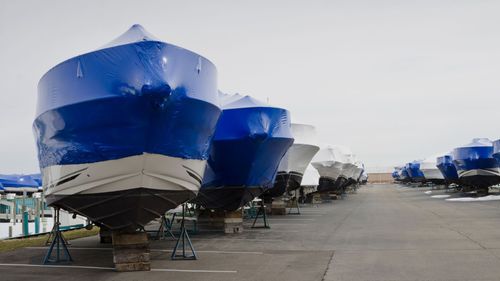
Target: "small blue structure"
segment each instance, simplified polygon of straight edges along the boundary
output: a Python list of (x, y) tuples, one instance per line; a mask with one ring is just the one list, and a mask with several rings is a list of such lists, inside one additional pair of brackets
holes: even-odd
[(17, 174), (9, 174), (11, 175), (0, 174), (0, 190), (3, 190), (4, 192), (21, 193), (26, 192), (28, 193), (37, 192), (41, 186), (41, 178), (37, 178), (37, 175), (39, 176), (39, 174), (29, 175)]

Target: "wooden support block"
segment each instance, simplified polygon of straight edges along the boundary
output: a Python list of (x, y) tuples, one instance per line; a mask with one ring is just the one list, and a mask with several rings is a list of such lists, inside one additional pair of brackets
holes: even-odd
[(149, 249), (114, 249), (113, 255), (114, 254), (113, 260), (115, 264), (130, 263), (149, 262), (150, 260), (150, 254)]
[(243, 232), (243, 209), (239, 209), (235, 211), (229, 211), (225, 212), (224, 221), (224, 233), (227, 234), (239, 234)]
[(112, 232), (113, 250), (113, 259), (116, 271), (150, 271), (150, 253), (149, 242), (147, 237), (147, 233), (143, 232), (128, 233), (120, 232)]
[(150, 271), (151, 269), (150, 262), (138, 262), (136, 263), (127, 263), (115, 264), (115, 270), (121, 272), (141, 271)]

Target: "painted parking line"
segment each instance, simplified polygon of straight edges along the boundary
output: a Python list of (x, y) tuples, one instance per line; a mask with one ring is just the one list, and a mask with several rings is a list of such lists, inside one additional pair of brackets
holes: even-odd
[(274, 239), (256, 238), (257, 239), (249, 238), (191, 238), (192, 241), (208, 241), (212, 240), (229, 241), (243, 241), (250, 242), (248, 241), (255, 242), (283, 242), (283, 240), (281, 239)]
[(274, 226), (306, 226), (310, 224), (298, 223), (290, 223), (286, 222), (282, 223), (278, 223), (275, 221), (273, 221), (271, 225), (271, 229)]
[[(245, 254), (260, 255), (264, 254), (263, 252), (249, 251), (228, 251), (208, 250), (198, 250), (197, 253), (205, 253), (226, 254)], [(112, 248), (84, 247), (68, 247), (69, 250), (104, 250), (108, 251), (113, 250)], [(150, 249), (150, 251), (163, 252), (171, 252), (174, 250), (162, 249)], [(32, 249), (48, 249), (48, 247), (27, 247), (25, 248)]]
[[(114, 271), (114, 268), (110, 267), (104, 267), (86, 266), (64, 265), (52, 265), (30, 264), (4, 263), (0, 263), (0, 266), (9, 267), (28, 267), (51, 268), (60, 268), (69, 269), (67, 268), (76, 269), (84, 269), (105, 270), (110, 270)], [(174, 272), (197, 273), (237, 273), (237, 271), (231, 270), (208, 270), (186, 269), (172, 269), (152, 268), (151, 271), (158, 272)]]
[(151, 271), (164, 272), (181, 272), (200, 273), (237, 273), (237, 271), (227, 270), (197, 270), (179, 269), (151, 269)]
[(86, 269), (107, 270), (114, 270), (114, 268), (110, 267), (105, 267), (85, 266), (65, 265), (48, 265), (34, 264), (30, 264), (4, 263), (0, 263), (0, 266), (13, 267), (32, 267), (53, 268), (65, 268), (82, 269)]
[(315, 221), (315, 219), (305, 219), (301, 218), (291, 219), (272, 218), (268, 218), (268, 220), (275, 221)]

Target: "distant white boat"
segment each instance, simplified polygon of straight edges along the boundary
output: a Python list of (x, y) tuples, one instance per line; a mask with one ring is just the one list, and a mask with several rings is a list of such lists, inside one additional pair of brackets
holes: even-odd
[(303, 177), (304, 172), (314, 156), (318, 152), (319, 148), (317, 144), (315, 126), (304, 124), (291, 124), (291, 128), (294, 141), (293, 145), (288, 150), (281, 160), (275, 182), (274, 187), (267, 192), (270, 196), (275, 197), (281, 196), (287, 191), (292, 191), (300, 187)]
[(347, 180), (344, 169), (348, 168), (345, 154), (342, 153), (343, 148), (339, 146), (328, 145), (320, 149), (318, 153), (315, 156), (312, 161), (312, 166), (317, 169), (320, 176), (318, 187), (318, 191), (331, 191), (337, 193), (342, 193), (342, 188)]
[(439, 155), (434, 155), (426, 158), (420, 162), (420, 169), (424, 175), (425, 180), (437, 184), (443, 184), (445, 180), (441, 172), (437, 166), (437, 157), (444, 154), (437, 154)]

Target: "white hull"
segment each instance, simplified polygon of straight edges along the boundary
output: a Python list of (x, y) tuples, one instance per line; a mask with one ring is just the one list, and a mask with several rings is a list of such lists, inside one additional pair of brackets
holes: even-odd
[(353, 178), (353, 176), (354, 172), (357, 167), (353, 164), (349, 163), (344, 163), (343, 165), (343, 169), (341, 175), (342, 175), (347, 179)]
[(440, 154), (437, 154), (429, 157), (425, 159), (420, 162), (420, 169), (424, 175), (424, 178), (428, 180), (444, 180), (444, 178), (442, 174), (436, 165), (437, 165), (437, 158), (439, 155), (443, 155), (444, 153)]
[(424, 175), (425, 179), (430, 180), (436, 179), (440, 180), (444, 180), (444, 178), (442, 174), (439, 169), (435, 168), (436, 169), (420, 169)]
[(206, 164), (206, 160), (197, 160), (176, 158), (157, 154), (145, 154), (120, 159), (86, 164), (64, 165), (51, 166), (43, 169), (43, 183), (46, 196), (55, 195), (94, 194), (121, 191), (138, 188), (142, 188), (169, 191), (190, 191), (197, 194), (201, 184)]
[(278, 172), (284, 172), (288, 173), (293, 172), (303, 175), (312, 159), (319, 149), (319, 147), (314, 145), (302, 144), (293, 144), (289, 149), (282, 159), (280, 163), (278, 168)]
[(301, 184), (303, 186), (316, 186), (318, 185), (320, 176), (316, 169), (311, 165), (309, 165), (306, 169), (306, 171), (304, 172)]
[(460, 178), (464, 177), (481, 176), (495, 176), (500, 177), (500, 168), (490, 168), (488, 169), (479, 169), (463, 171), (459, 171), (458, 173)]
[(359, 180), (363, 171), (363, 169), (358, 167), (357, 166), (354, 170), (353, 177), (354, 180)]
[(317, 170), (320, 176), (321, 177), (330, 178), (330, 179), (335, 181), (342, 173), (343, 168), (344, 164), (340, 162), (334, 161), (322, 161), (320, 162), (314, 162), (312, 163), (313, 167)]

